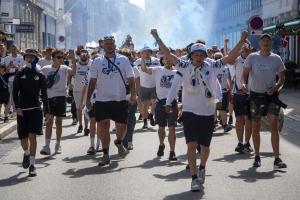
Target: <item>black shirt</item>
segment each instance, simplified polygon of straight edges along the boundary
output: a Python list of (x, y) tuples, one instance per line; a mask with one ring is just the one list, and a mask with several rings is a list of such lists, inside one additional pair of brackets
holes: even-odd
[(45, 113), (48, 113), (49, 111), (47, 92), (46, 80), (44, 75), (36, 70), (37, 69), (33, 69), (26, 67), (22, 69), (23, 70), (17, 72), (13, 83), (13, 97), (16, 108), (26, 109), (40, 107), (40, 103), (39, 98), (41, 96)]

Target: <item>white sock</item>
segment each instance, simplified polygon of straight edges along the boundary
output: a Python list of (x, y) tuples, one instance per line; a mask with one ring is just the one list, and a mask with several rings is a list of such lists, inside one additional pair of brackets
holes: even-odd
[(95, 138), (94, 137), (90, 137), (90, 146), (93, 147), (95, 146), (94, 140)]
[(25, 150), (24, 153), (25, 155), (29, 155), (30, 154), (29, 150)]
[(46, 139), (45, 142), (45, 146), (50, 146), (50, 143), (51, 139)]
[(60, 141), (56, 141), (56, 145), (59, 146), (60, 146)]
[(35, 156), (30, 156), (30, 165), (35, 165)]

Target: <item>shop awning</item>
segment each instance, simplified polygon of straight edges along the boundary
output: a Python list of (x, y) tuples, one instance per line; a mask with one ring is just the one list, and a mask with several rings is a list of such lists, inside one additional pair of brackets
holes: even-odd
[(274, 34), (285, 35), (300, 35), (300, 19), (298, 20), (292, 21), (280, 24), (270, 26), (266, 27), (263, 28), (263, 32), (266, 33)]

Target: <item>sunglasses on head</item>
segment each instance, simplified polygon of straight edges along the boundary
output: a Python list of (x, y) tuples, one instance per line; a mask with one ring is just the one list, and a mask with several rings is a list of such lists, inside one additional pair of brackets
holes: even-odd
[(114, 40), (114, 36), (106, 36), (105, 35), (104, 40)]

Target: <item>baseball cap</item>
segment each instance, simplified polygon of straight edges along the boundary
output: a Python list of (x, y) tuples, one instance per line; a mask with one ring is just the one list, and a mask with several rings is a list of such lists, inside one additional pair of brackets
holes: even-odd
[(266, 34), (262, 34), (259, 39), (261, 40), (262, 39), (267, 38), (271, 40), (272, 40), (272, 36), (270, 34), (264, 33)]
[(146, 46), (144, 47), (139, 51), (141, 52), (145, 51), (149, 51), (152, 52), (152, 49), (150, 47)]
[(38, 52), (36, 50), (32, 49), (27, 49), (26, 48), (25, 53), (23, 56), (24, 60), (27, 55), (31, 55), (36, 57), (38, 60)]
[(191, 54), (195, 52), (202, 52), (207, 53), (207, 49), (206, 46), (200, 43), (196, 43), (192, 45), (190, 49), (190, 54)]

